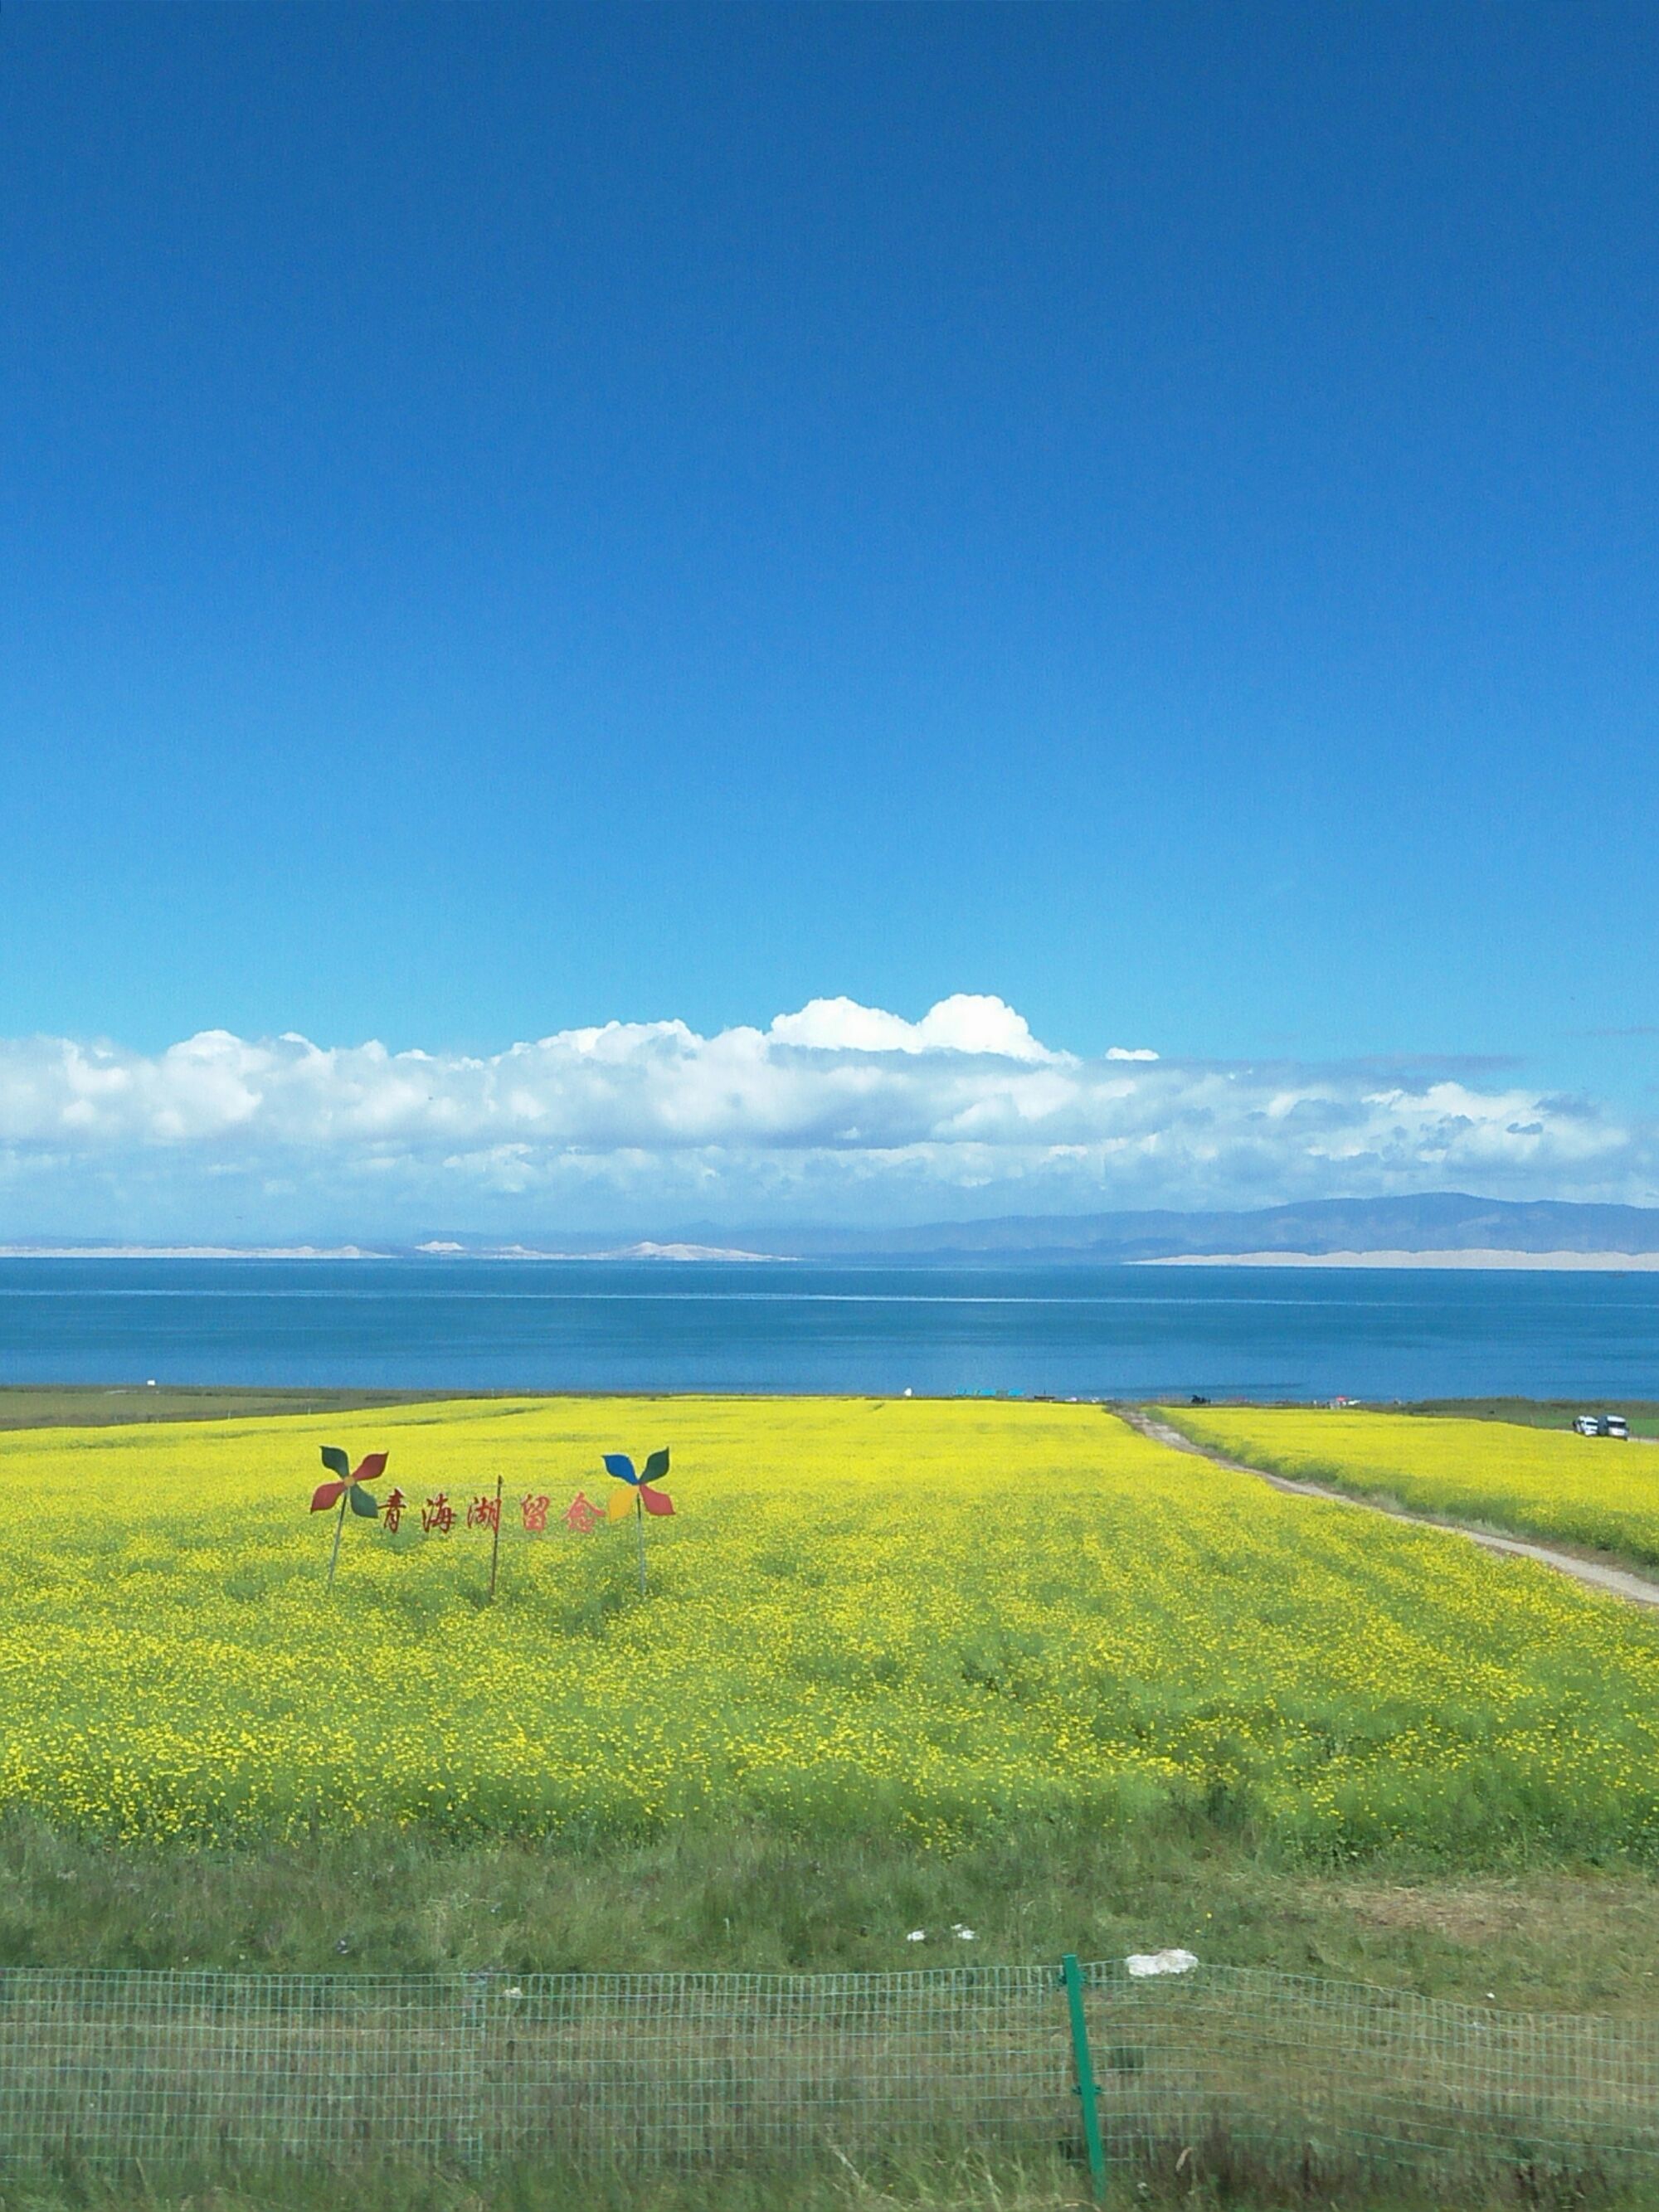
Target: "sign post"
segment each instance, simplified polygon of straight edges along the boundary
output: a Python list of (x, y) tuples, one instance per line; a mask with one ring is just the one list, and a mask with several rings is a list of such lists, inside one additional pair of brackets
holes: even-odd
[(495, 1599), (498, 1570), (503, 1477), (498, 1474), (495, 1492), (495, 1509), (492, 1528), (492, 1548), (488, 1598), (487, 1602), (493, 1606)]

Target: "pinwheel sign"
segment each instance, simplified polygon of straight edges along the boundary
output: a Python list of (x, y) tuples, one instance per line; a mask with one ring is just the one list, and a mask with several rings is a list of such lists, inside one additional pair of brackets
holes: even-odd
[(338, 1504), (338, 1513), (327, 1579), (331, 1588), (337, 1564), (345, 1513), (349, 1505), (354, 1516), (377, 1519), (380, 1507), (366, 1486), (383, 1475), (389, 1455), (384, 1452), (367, 1455), (353, 1472), (345, 1451), (335, 1447), (320, 1447), (321, 1461), (334, 1480), (324, 1482), (313, 1493), (310, 1509), (314, 1514)]
[(612, 1521), (623, 1519), (631, 1512), (635, 1516), (638, 1540), (639, 1582), (641, 1593), (646, 1589), (646, 1560), (643, 1518), (647, 1513), (659, 1516), (672, 1516), (673, 1502), (658, 1486), (669, 1473), (670, 1452), (665, 1448), (651, 1454), (641, 1472), (636, 1473), (630, 1457), (621, 1454), (603, 1455), (606, 1471), (623, 1486), (611, 1495), (606, 1515)]

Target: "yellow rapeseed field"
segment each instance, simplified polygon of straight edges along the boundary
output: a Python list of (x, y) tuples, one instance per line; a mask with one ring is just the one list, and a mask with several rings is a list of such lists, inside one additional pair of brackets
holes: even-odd
[(1659, 1565), (1659, 1447), (1500, 1422), (1322, 1408), (1180, 1408), (1167, 1416), (1194, 1438), (1273, 1471), (1395, 1498), (1414, 1509), (1615, 1552), (1638, 1561)]
[[(1455, 1539), (1285, 1497), (1151, 1443), (1089, 1406), (636, 1400), (463, 1403), (362, 1414), (4, 1435), (0, 1451), (10, 1528), (0, 1579), (0, 1802), (115, 1837), (217, 1844), (395, 1823), (449, 1836), (652, 1834), (674, 1820), (757, 1823), (798, 1835), (899, 1835), (941, 1849), (975, 1835), (1173, 1820), (1249, 1825), (1292, 1850), (1328, 1856), (1404, 1843), (1453, 1859), (1659, 1849), (1659, 1625), (1535, 1568), (1492, 1559)], [(650, 1589), (639, 1595), (631, 1524), (567, 1533), (556, 1517), (579, 1489), (605, 1503), (601, 1449), (648, 1450), (672, 1446), (675, 1516), (649, 1522)], [(336, 1589), (324, 1588), (331, 1520), (307, 1513), (323, 1443), (391, 1452), (382, 1497), (396, 1484), (411, 1509), (399, 1532), (348, 1518)], [(465, 1505), (503, 1475), (507, 1501), (500, 1602), (483, 1609), (488, 1534), (464, 1528)], [(442, 1492), (462, 1516), (451, 1535), (422, 1534), (419, 1509)], [(547, 1534), (523, 1533), (523, 1497), (552, 1500)]]

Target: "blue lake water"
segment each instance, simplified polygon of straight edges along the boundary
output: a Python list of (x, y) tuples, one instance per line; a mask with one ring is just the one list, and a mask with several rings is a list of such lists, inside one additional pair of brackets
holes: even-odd
[(1659, 1275), (1056, 1267), (907, 1267), (398, 1260), (326, 1261), (66, 1260), (0, 1261), (0, 1381), (17, 1382), (189, 1382), (471, 1389), (897, 1392), (1401, 1398), (1512, 1393), (1545, 1396), (1659, 1397)]

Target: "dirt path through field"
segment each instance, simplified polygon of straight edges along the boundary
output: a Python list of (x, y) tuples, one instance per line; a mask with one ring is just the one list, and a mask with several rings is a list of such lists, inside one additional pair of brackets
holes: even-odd
[(1205, 1458), (1223, 1468), (1252, 1476), (1282, 1492), (1316, 1498), (1459, 1534), (1492, 1552), (1526, 1558), (1553, 1568), (1593, 1588), (1643, 1606), (1659, 1607), (1659, 1583), (1630, 1571), (1521, 1539), (1506, 1536), (1410, 1510), (1401, 1505), (1357, 1497), (1332, 1487), (1269, 1472), (1197, 1443), (1168, 1425), (1139, 1410), (1116, 1409), (1126, 1424), (1152, 1440), (1178, 1450)]

